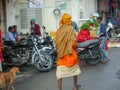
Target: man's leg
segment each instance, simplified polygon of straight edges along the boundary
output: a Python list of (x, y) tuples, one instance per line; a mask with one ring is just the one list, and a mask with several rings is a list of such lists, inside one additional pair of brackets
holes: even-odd
[(109, 57), (106, 52), (105, 47), (105, 42), (106, 38), (104, 37), (102, 37), (101, 39), (102, 43), (101, 41), (100, 47), (102, 52), (102, 60), (103, 60)]
[(4, 71), (2, 69), (2, 62), (0, 62), (0, 71)]
[(62, 78), (61, 78), (57, 80), (58, 86), (58, 90), (62, 90)]
[(77, 90), (77, 76), (74, 76), (74, 90)]

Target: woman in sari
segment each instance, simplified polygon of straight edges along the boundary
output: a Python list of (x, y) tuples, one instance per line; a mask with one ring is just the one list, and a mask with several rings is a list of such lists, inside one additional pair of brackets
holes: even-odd
[(73, 76), (74, 78), (74, 89), (72, 90), (77, 90), (77, 77), (81, 72), (78, 64), (78, 60), (76, 50), (75, 48), (77, 47), (77, 37), (74, 31), (74, 28), (71, 23), (71, 18), (72, 18), (69, 14), (65, 13), (66, 14), (63, 14), (59, 24), (60, 24), (60, 28), (57, 30), (56, 35), (56, 43), (55, 41), (58, 55), (57, 66), (57, 68), (56, 73), (58, 85), (58, 90), (62, 90), (62, 78), (69, 77)]

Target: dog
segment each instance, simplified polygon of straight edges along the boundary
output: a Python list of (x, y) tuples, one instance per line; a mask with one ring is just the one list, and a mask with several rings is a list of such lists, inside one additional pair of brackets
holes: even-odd
[(12, 68), (11, 68), (9, 72), (0, 72), (0, 83), (2, 90), (5, 90), (5, 87), (8, 86), (8, 90), (12, 90), (10, 89), (14, 90), (13, 86), (15, 75), (20, 72), (18, 67), (14, 67)]

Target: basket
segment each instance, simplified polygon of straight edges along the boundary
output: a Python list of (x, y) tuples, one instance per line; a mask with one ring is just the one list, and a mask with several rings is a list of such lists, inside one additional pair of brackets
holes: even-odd
[(97, 35), (97, 30), (90, 30), (89, 33), (90, 31), (90, 36), (91, 38), (95, 38)]

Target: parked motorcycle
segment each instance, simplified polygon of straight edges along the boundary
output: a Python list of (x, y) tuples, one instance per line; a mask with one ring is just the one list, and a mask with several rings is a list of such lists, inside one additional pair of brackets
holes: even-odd
[(19, 66), (24, 64), (28, 62), (29, 58), (29, 51), (27, 47), (29, 45), (25, 42), (23, 43), (19, 43), (8, 41), (4, 41), (4, 47), (3, 54), (4, 60), (2, 64), (3, 64), (3, 70), (5, 70), (9, 68), (11, 66)]
[(43, 28), (44, 33), (43, 31), (44, 35), (44, 37), (40, 39), (42, 39), (41, 42), (41, 49), (47, 52), (51, 57), (53, 61), (53, 68), (57, 67), (56, 66), (57, 54), (57, 52), (55, 46), (54, 40), (53, 37), (50, 36), (48, 32), (46, 32), (46, 29), (44, 25)]
[(80, 61), (84, 61), (89, 65), (91, 66), (96, 65), (101, 61), (102, 56), (100, 46), (99, 48), (101, 41), (98, 39), (94, 39), (96, 40), (90, 40), (80, 43), (78, 43), (77, 52), (78, 56), (78, 60)]
[[(37, 37), (33, 35), (28, 35), (27, 38), (21, 39), (19, 43), (14, 43), (16, 44), (11, 43), (10, 45), (10, 42), (6, 41), (5, 41), (4, 45), (5, 43), (5, 48), (3, 52), (4, 59), (5, 59), (3, 63), (4, 67), (6, 66), (4, 65), (9, 66), (9, 65), (16, 66), (20, 66), (26, 63), (29, 65), (30, 64), (35, 66), (36, 64), (40, 66), (41, 66), (39, 71), (47, 71), (51, 70), (51, 69), (53, 65), (53, 61), (50, 56), (51, 55), (49, 55), (44, 51), (43, 50), (38, 48), (38, 44), (39, 40), (38, 42), (39, 39), (35, 38)], [(36, 62), (36, 58), (33, 59), (33, 55), (35, 57), (34, 53), (35, 54), (37, 55), (37, 58), (39, 58), (39, 62), (37, 64)], [(38, 70), (38, 69), (36, 66), (35, 68)]]

